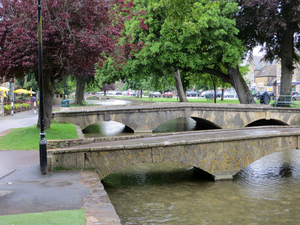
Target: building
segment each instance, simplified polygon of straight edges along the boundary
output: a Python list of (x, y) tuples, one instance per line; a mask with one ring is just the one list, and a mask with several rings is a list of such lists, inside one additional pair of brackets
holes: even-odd
[[(276, 60), (275, 59), (272, 63), (263, 61), (263, 56), (254, 56), (243, 63), (247, 65), (249, 70), (245, 77), (245, 78), (249, 83), (249, 89), (256, 92), (259, 91), (272, 91), (276, 94), (279, 94), (280, 90), (281, 76), (281, 63)], [(300, 68), (297, 64), (294, 73), (292, 82), (292, 90), (300, 92)]]

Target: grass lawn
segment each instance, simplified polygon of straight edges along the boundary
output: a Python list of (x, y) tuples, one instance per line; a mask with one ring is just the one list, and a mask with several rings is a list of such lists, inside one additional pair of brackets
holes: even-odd
[(0, 216), (0, 224), (11, 225), (68, 225), (66, 224), (75, 225), (85, 225), (86, 223), (86, 219), (84, 214), (85, 210), (81, 209), (83, 210), (73, 210), (55, 211), (38, 213), (34, 213), (22, 214), (12, 215)]
[[(34, 126), (22, 128), (13, 129), (13, 131), (0, 138), (0, 150), (39, 150), (40, 130), (41, 129), (37, 129), (35, 124)], [(59, 124), (51, 123), (51, 129), (45, 130), (46, 136), (46, 140), (65, 139), (71, 139), (78, 138), (76, 128), (73, 124)]]
[[(163, 97), (158, 98), (154, 98), (150, 99), (149, 97), (138, 98), (134, 97), (127, 97), (115, 96), (115, 98), (121, 98), (125, 100), (127, 99), (130, 100), (130, 99), (135, 100), (139, 100), (153, 102), (178, 102), (180, 101), (176, 99), (178, 98), (161, 98)], [(188, 102), (195, 103), (214, 103), (214, 100), (212, 99), (208, 100), (204, 98), (188, 98)], [(217, 98), (216, 103), (229, 104), (240, 104), (238, 99), (224, 99), (222, 102), (220, 98)]]
[[(130, 97), (114, 96), (114, 98), (121, 98), (125, 100), (137, 100), (153, 102), (178, 102), (180, 101), (176, 99), (178, 98), (165, 98), (159, 97), (161, 98), (155, 98), (149, 99), (149, 97), (138, 98), (134, 97)], [(214, 103), (214, 100), (208, 100), (204, 98), (187, 98), (189, 103)], [(237, 99), (230, 99), (224, 98), (224, 100), (222, 102), (220, 98), (217, 98), (216, 103), (219, 104), (240, 104), (239, 100)], [(300, 101), (294, 101), (295, 105), (291, 105), (291, 107), (293, 107), (300, 108)], [(260, 104), (259, 100), (255, 100), (258, 105)], [(270, 104), (272, 105), (273, 102), (275, 102), (271, 100)]]
[(87, 105), (86, 101), (82, 101), (83, 103), (83, 105), (73, 104), (74, 103), (70, 104), (70, 107), (82, 107), (87, 106)]

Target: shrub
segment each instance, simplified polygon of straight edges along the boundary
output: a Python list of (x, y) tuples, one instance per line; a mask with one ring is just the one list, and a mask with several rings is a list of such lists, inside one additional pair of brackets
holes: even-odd
[(11, 109), (11, 105), (4, 105), (4, 110), (10, 110)]

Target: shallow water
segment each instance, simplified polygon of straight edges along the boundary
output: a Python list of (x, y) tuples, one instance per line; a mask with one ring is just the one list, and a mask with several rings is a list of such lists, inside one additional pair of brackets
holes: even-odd
[[(123, 124), (113, 121), (106, 122), (102, 121), (91, 125), (84, 129), (83, 132), (86, 138), (97, 137), (108, 136), (112, 136), (135, 135), (133, 131), (128, 127)], [(176, 118), (178, 119), (173, 119), (164, 123), (156, 128), (153, 132), (154, 133), (177, 132), (186, 131), (201, 130), (202, 128), (196, 122), (196, 121), (191, 118)], [(140, 132), (139, 135), (141, 134)]]
[(213, 182), (200, 176), (188, 165), (172, 162), (166, 162), (157, 164), (147, 163), (134, 165), (115, 172), (104, 179), (105, 188), (123, 224), (240, 224), (300, 224), (300, 207), (299, 203), (300, 197), (300, 151), (294, 149), (272, 154), (253, 163), (234, 176), (234, 180)]

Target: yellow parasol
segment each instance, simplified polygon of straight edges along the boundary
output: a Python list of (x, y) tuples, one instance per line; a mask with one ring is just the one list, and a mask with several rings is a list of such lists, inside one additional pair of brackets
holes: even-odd
[(14, 91), (13, 92), (13, 93), (22, 94), (29, 94), (30, 92), (28, 90), (24, 89), (18, 89)]
[(3, 92), (9, 91), (11, 90), (5, 87), (0, 87), (0, 91), (5, 91)]
[(36, 94), (36, 92), (32, 91), (32, 88), (31, 87), (29, 92), (31, 97), (33, 95), (31, 94)]

